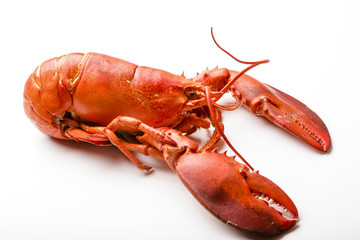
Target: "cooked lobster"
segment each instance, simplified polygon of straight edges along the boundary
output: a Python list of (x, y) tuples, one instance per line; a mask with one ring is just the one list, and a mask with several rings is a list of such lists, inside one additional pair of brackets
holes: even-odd
[[(115, 145), (140, 169), (147, 172), (152, 169), (138, 160), (131, 152), (138, 152), (165, 161), (177, 174), (188, 189), (201, 204), (219, 219), (239, 229), (266, 235), (276, 235), (294, 225), (298, 219), (298, 212), (296, 206), (283, 190), (253, 169), (228, 141), (224, 133), (220, 109), (233, 110), (242, 104), (259, 116), (264, 116), (317, 149), (327, 151), (331, 144), (329, 134), (325, 125), (319, 117), (302, 103), (290, 96), (245, 74), (249, 69), (269, 61), (244, 62), (250, 65), (241, 72), (220, 68), (205, 71), (192, 78), (172, 74), (165, 71), (141, 66), (116, 58), (96, 53), (73, 53), (45, 61), (35, 69), (26, 82), (24, 92), (24, 106), (26, 114), (42, 133), (56, 138), (87, 142), (98, 145)], [(187, 136), (201, 128), (209, 128), (212, 124), (215, 128), (211, 137), (200, 150), (198, 144)], [(240, 163), (225, 153), (218, 153), (215, 145), (222, 137), (230, 148), (242, 159), (245, 164)], [(217, 101), (229, 90), (237, 101), (234, 105), (220, 105)]]

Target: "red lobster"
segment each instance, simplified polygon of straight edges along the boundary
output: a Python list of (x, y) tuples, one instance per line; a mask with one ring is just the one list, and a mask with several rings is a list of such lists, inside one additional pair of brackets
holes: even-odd
[[(224, 134), (220, 109), (233, 110), (242, 103), (259, 116), (264, 116), (316, 148), (325, 151), (330, 147), (330, 138), (326, 127), (319, 117), (302, 103), (290, 96), (245, 74), (249, 69), (269, 61), (243, 62), (251, 65), (241, 72), (218, 68), (207, 70), (191, 79), (176, 75), (160, 70), (136, 65), (123, 60), (96, 53), (74, 53), (44, 61), (30, 76), (25, 84), (24, 95), (24, 106), (26, 114), (42, 133), (56, 138), (87, 142), (98, 145), (116, 145), (140, 170), (149, 171), (151, 167), (144, 165), (131, 152), (139, 152), (165, 161), (177, 174), (196, 199), (217, 218), (239, 229), (266, 235), (276, 235), (294, 225), (298, 219), (297, 207), (282, 189), (253, 169), (229, 142)], [(186, 136), (194, 132), (199, 128), (209, 128), (212, 124), (215, 128), (213, 135), (200, 150), (197, 143)], [(222, 136), (231, 149), (243, 160), (245, 164), (240, 163), (223, 153), (218, 153), (214, 146)], [(216, 103), (230, 89), (238, 104), (225, 106)]]

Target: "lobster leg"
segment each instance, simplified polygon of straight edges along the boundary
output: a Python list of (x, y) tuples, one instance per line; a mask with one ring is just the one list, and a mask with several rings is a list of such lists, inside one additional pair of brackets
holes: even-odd
[(186, 114), (183, 119), (181, 119), (180, 123), (175, 125), (176, 126), (172, 127), (181, 132), (186, 133), (186, 135), (190, 135), (195, 132), (198, 128), (204, 128), (206, 129), (210, 127), (210, 122), (205, 119), (201, 117), (199, 117), (194, 113), (190, 113), (192, 114)]
[(117, 131), (120, 127), (125, 126), (148, 134), (155, 137), (158, 141), (166, 143), (173, 145), (176, 145), (176, 142), (175, 142), (170, 138), (160, 131), (147, 125), (141, 121), (132, 117), (118, 116), (104, 129), (104, 135), (108, 135), (109, 132), (113, 132)]
[(100, 146), (107, 146), (111, 143), (109, 143), (109, 139), (107, 137), (103, 135), (90, 133), (78, 128), (67, 128), (65, 132), (65, 136), (76, 141), (88, 142), (89, 143)]
[(150, 172), (151, 168), (150, 166), (145, 165), (134, 156), (119, 139), (114, 132), (110, 131), (111, 130), (106, 130), (105, 133), (106, 136), (110, 138), (109, 139), (113, 145), (114, 145), (122, 152), (135, 164), (137, 168), (145, 172)]
[(132, 128), (135, 130), (141, 131), (150, 135), (160, 142), (171, 144), (177, 144), (173, 140), (161, 132), (145, 124), (139, 120), (134, 118), (122, 116), (118, 116), (106, 127), (103, 130), (103, 134), (108, 137), (112, 144), (118, 147), (120, 151), (121, 151), (141, 170), (146, 172), (150, 172), (151, 168), (150, 166), (145, 165), (134, 156), (126, 147), (123, 142), (119, 139), (115, 133), (120, 127), (125, 126)]
[[(156, 141), (169, 142), (169, 141), (163, 133), (144, 124), (140, 121), (136, 119), (132, 118), (119, 116), (112, 122), (106, 127), (100, 126), (89, 126), (85, 124), (81, 123), (80, 124), (81, 129), (73, 126), (65, 130), (64, 135), (69, 138), (77, 141), (81, 141), (91, 143), (95, 145), (100, 145), (105, 146), (110, 145), (114, 145), (120, 149), (140, 170), (147, 172), (151, 171), (151, 167), (145, 165), (136, 158), (130, 151), (138, 152), (144, 155), (150, 155), (160, 160), (164, 161), (163, 154), (158, 150), (152, 146), (147, 144), (137, 143), (131, 143), (124, 140), (122, 138), (115, 134), (115, 132), (119, 126), (124, 124), (129, 126), (133, 126), (137, 130), (143, 129), (153, 137)], [(73, 120), (69, 120), (70, 122)]]
[[(70, 128), (66, 130), (65, 135), (70, 138), (77, 141), (87, 142), (95, 145), (102, 146), (107, 146), (111, 145), (108, 136), (103, 135), (103, 131), (104, 127), (88, 127), (89, 132), (81, 129), (75, 128)], [(153, 147), (146, 144), (138, 143), (130, 143), (118, 137), (118, 141), (128, 150), (134, 152), (138, 152), (146, 156), (150, 155), (158, 159), (163, 161), (162, 153)], [(83, 128), (85, 124), (81, 124)]]
[[(230, 87), (233, 96), (243, 102), (245, 106), (255, 114), (266, 118), (282, 128), (286, 130), (314, 148), (326, 152), (329, 148), (331, 144), (330, 136), (326, 126), (319, 116), (301, 102), (287, 94), (279, 90), (261, 82), (249, 76), (244, 74)], [(235, 76), (238, 73), (235, 71), (231, 71), (231, 77)]]
[[(160, 151), (163, 151), (162, 145), (173, 146), (178, 146), (179, 144), (183, 144), (191, 149), (197, 149), (198, 145), (194, 142), (190, 140), (185, 143), (181, 142), (182, 134), (176, 130), (164, 132), (165, 128), (161, 128), (157, 129), (149, 126), (137, 119), (130, 117), (118, 116), (109, 124), (104, 128), (97, 128), (102, 130), (104, 135), (108, 137), (112, 144), (116, 146), (141, 170), (148, 172), (151, 170), (151, 167), (145, 165), (138, 160), (126, 147), (124, 143), (119, 139), (115, 133), (119, 128), (125, 126), (144, 133), (146, 134), (142, 137), (138, 137), (139, 141), (141, 138), (146, 144), (145, 140), (150, 139), (151, 146), (158, 146)], [(153, 155), (159, 159), (159, 155), (156, 149), (151, 149), (154, 151), (147, 151), (150, 153), (154, 153)], [(148, 138), (145, 137), (148, 136)]]

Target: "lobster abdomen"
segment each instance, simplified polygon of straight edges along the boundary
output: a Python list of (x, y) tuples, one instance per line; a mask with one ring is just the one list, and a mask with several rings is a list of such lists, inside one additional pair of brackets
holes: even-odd
[[(24, 91), (24, 107), (27, 115), (39, 129), (43, 133), (57, 138), (66, 139), (61, 132), (59, 124), (67, 111), (74, 114), (87, 122), (91, 122), (105, 127), (115, 118), (120, 115), (133, 117), (155, 127), (169, 126), (175, 122), (182, 110), (187, 98), (184, 92), (184, 88), (193, 82), (189, 79), (160, 70), (146, 67), (141, 67), (123, 60), (101, 54), (93, 53), (84, 54), (80, 53), (73, 53), (45, 61), (31, 74), (26, 83)], [(129, 128), (119, 129), (129, 131)]]

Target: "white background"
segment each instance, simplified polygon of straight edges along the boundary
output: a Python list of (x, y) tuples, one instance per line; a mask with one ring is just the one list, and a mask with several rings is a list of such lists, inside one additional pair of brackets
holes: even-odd
[[(269, 58), (271, 62), (253, 69), (249, 74), (290, 94), (304, 102), (322, 118), (329, 128), (333, 143), (332, 152), (325, 154), (319, 153), (268, 122), (242, 109), (224, 113), (225, 134), (253, 166), (284, 189), (297, 205), (301, 218), (296, 228), (274, 239), (359, 239), (360, 230), (358, 217), (360, 213), (359, 173), (359, 99), (357, 95), (360, 89), (359, 69), (360, 65), (359, 8), (355, 1), (183, 1), (63, 1), (4, 1), (0, 4), (1, 128), (0, 193), (0, 239), (44, 240), (55, 239), (211, 239), (258, 239), (259, 237), (244, 233), (222, 223), (205, 210), (188, 192), (177, 177), (165, 164), (150, 158), (138, 156), (156, 169), (154, 173), (146, 175), (139, 171), (114, 147), (98, 147), (88, 144), (55, 140), (42, 134), (32, 125), (23, 112), (22, 97), (24, 83), (36, 66), (47, 59), (71, 52), (99, 52), (118, 57), (138, 64), (162, 69), (191, 77), (208, 67), (212, 68), (216, 66), (239, 70), (245, 67), (222, 53), (213, 43), (210, 34), (211, 25), (219, 43), (237, 57), (244, 60), (258, 60)], [(205, 130), (202, 136), (209, 136)]]

